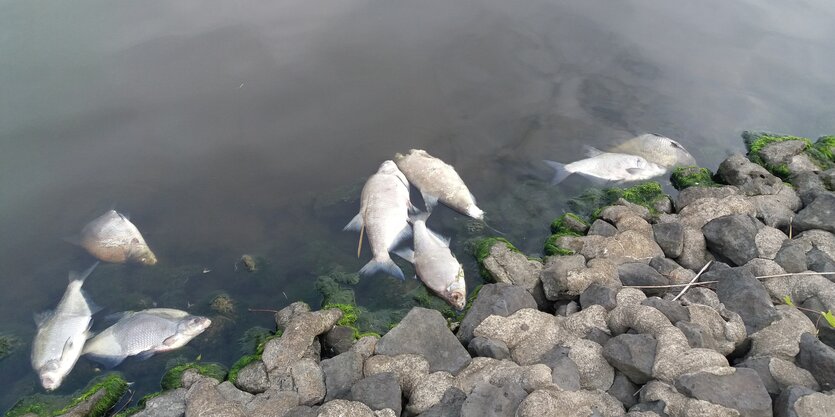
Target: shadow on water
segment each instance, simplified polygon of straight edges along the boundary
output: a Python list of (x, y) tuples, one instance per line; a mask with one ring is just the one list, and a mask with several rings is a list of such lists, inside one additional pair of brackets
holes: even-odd
[[(111, 206), (130, 214), (161, 261), (153, 268), (103, 264), (84, 285), (104, 311), (95, 317), (94, 329), (102, 329), (107, 313), (156, 306), (179, 308), (212, 317), (216, 325), (184, 348), (143, 361), (131, 358), (119, 367), (140, 393), (156, 390), (163, 371), (171, 363), (198, 358), (230, 364), (242, 353), (239, 340), (253, 325), (273, 329), (272, 314), (248, 312), (249, 308), (278, 309), (298, 299), (318, 307), (323, 298), (316, 288), (321, 276), (356, 272), (371, 256), (367, 246), (360, 260), (355, 257), (357, 234), (340, 231), (356, 212), (363, 180), (394, 153), (420, 147), (455, 165), (487, 213), (488, 222), (526, 253), (540, 254), (550, 220), (565, 211), (566, 200), (590, 186), (577, 178), (552, 188), (542, 158), (566, 162), (581, 158), (584, 143), (603, 149), (641, 132), (656, 132), (678, 139), (703, 165), (713, 167), (728, 154), (743, 149), (737, 135), (744, 129), (765, 129), (811, 136), (835, 132), (831, 103), (835, 88), (832, 78), (835, 5), (822, 0), (789, 5), (778, 2), (708, 0), (697, 4), (601, 2), (406, 1), (329, 0), (315, 5), (293, 0), (248, 6), (224, 2), (154, 0), (134, 5), (4, 3), (0, 18), (0, 186), (0, 332), (22, 340), (20, 347), (0, 362), (0, 410), (22, 395), (41, 391), (28, 358), (33, 332), (32, 313), (53, 308), (65, 289), (68, 270), (86, 268), (93, 259), (64, 240)], [(365, 325), (383, 329), (423, 296), (420, 282), (371, 276), (349, 286), (359, 306), (378, 314)], [(462, 216), (440, 207), (428, 225), (452, 239), (452, 249), (465, 267), (469, 289), (481, 283), (471, 251), (473, 242), (486, 231)], [(83, 357), (58, 392), (71, 393), (101, 371)], [(244, 253), (256, 256), (260, 269), (252, 274), (234, 266)], [(210, 305), (219, 294), (231, 298), (233, 311), (217, 312)]]

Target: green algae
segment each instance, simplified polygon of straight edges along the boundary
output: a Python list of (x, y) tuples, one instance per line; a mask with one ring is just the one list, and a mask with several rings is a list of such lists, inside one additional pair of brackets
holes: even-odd
[(317, 278), (314, 284), (315, 289), (323, 296), (322, 304), (348, 304), (352, 305), (356, 304), (354, 291), (350, 288), (346, 288), (332, 277), (326, 275), (322, 275)]
[(552, 233), (558, 233), (563, 231), (567, 231), (578, 232), (572, 229), (567, 223), (566, 219), (569, 218), (574, 221), (579, 223), (585, 225), (586, 228), (590, 226), (588, 222), (576, 214), (570, 212), (564, 214), (553, 220), (550, 226)]
[(651, 215), (657, 215), (658, 211), (655, 207), (656, 204), (664, 199), (668, 198), (658, 182), (651, 181), (632, 186), (627, 188), (619, 188), (589, 189), (580, 195), (569, 200), (568, 205), (571, 211), (581, 217), (587, 217), (592, 221), (600, 217), (600, 214), (604, 208), (611, 205), (622, 198), (628, 202), (642, 206), (648, 209)]
[(709, 169), (696, 166), (687, 166), (685, 167), (676, 167), (673, 171), (670, 178), (671, 184), (675, 189), (680, 191), (692, 186), (711, 187), (716, 187), (720, 185), (713, 180), (713, 174)]
[(490, 256), (491, 247), (498, 243), (502, 243), (510, 250), (518, 253), (522, 253), (511, 243), (507, 239), (500, 237), (489, 237), (481, 240), (476, 244), (475, 255), (479, 268), (479, 272), (482, 277), (492, 282), (493, 280), (491, 275), (484, 266), (484, 260)]
[(568, 231), (564, 231), (557, 233), (553, 234), (547, 238), (544, 247), (544, 252), (546, 256), (552, 256), (573, 255), (575, 252), (572, 250), (562, 247), (557, 244), (557, 240), (562, 237), (569, 236), (575, 237), (578, 236), (582, 236), (577, 233)]
[(768, 170), (773, 174), (784, 180), (789, 180), (792, 174), (789, 168), (786, 164), (770, 164), (765, 162), (760, 153), (766, 146), (775, 143), (787, 141), (800, 141), (805, 144), (803, 152), (820, 168), (825, 170), (835, 166), (835, 162), (832, 151), (835, 146), (835, 136), (824, 136), (820, 138), (814, 143), (808, 138), (790, 135), (786, 135), (763, 132), (758, 132), (744, 131), (742, 135), (748, 154), (749, 160), (762, 166)]
[(827, 135), (819, 138), (814, 144), (813, 149), (820, 153), (822, 157), (823, 157), (834, 163), (835, 163), (835, 135)]
[(221, 381), (225, 380), (227, 373), (226, 367), (217, 363), (209, 363), (191, 362), (185, 364), (179, 365), (167, 370), (161, 380), (160, 385), (163, 390), (168, 390), (182, 387), (182, 376), (185, 371), (190, 370), (195, 370), (200, 374)]
[(13, 417), (22, 416), (30, 413), (42, 417), (49, 417), (65, 414), (77, 406), (88, 400), (103, 389), (105, 394), (92, 406), (87, 416), (92, 417), (98, 417), (103, 416), (118, 403), (127, 391), (128, 383), (119, 373), (110, 373), (110, 374), (94, 379), (86, 388), (71, 396), (58, 396), (46, 394), (37, 394), (23, 398), (6, 413), (6, 417)]
[(376, 332), (368, 330), (363, 331), (357, 324), (360, 317), (365, 311), (353, 304), (327, 304), (322, 307), (323, 310), (335, 308), (341, 310), (343, 314), (341, 318), (337, 321), (337, 325), (351, 328), (353, 332), (353, 336), (355, 340), (366, 336), (375, 336), (380, 337), (380, 335)]
[(11, 355), (17, 351), (23, 344), (20, 338), (13, 335), (4, 333), (0, 333), (0, 361)]
[(261, 354), (252, 354), (250, 355), (246, 355), (238, 359), (230, 368), (227, 378), (230, 382), (234, 384), (237, 382), (238, 374), (241, 369), (254, 362), (261, 360)]

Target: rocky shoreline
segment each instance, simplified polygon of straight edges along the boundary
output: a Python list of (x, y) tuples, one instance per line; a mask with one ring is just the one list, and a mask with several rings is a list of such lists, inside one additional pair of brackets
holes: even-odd
[[(567, 214), (553, 221), (543, 260), (526, 256), (502, 238), (484, 239), (475, 250), (483, 277), (490, 282), (474, 292), (461, 321), (452, 323), (436, 310), (417, 307), (382, 337), (361, 334), (353, 327), (357, 314), (350, 304), (314, 311), (304, 303), (294, 303), (275, 314), (277, 334), (262, 341), (258, 349), (231, 367), (195, 363), (172, 369), (163, 380), (163, 391), (143, 399), (137, 407), (119, 412), (118, 416), (423, 416), (673, 416), (835, 416), (835, 218), (835, 136), (813, 142), (803, 138), (745, 132), (748, 155), (732, 155), (720, 164), (715, 175), (703, 167), (678, 168), (670, 179), (679, 192), (675, 199), (664, 194), (656, 182), (604, 193), (589, 213)], [(31, 401), (18, 404), (8, 415), (107, 415), (126, 393), (127, 383), (116, 373), (107, 375), (68, 406), (55, 411)]]

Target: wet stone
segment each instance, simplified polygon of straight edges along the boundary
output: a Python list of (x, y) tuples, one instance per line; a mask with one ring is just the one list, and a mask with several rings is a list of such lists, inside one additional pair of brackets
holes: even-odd
[(263, 362), (259, 361), (255, 361), (247, 365), (238, 372), (238, 376), (235, 385), (239, 388), (247, 392), (254, 393), (260, 393), (265, 391), (269, 388), (270, 383), (266, 368)]
[(350, 350), (354, 341), (354, 332), (352, 328), (345, 326), (334, 326), (334, 328), (327, 332), (322, 339), (324, 352), (327, 356), (332, 357)]
[(336, 399), (346, 398), (350, 392), (353, 385), (357, 381), (363, 376), (363, 358), (357, 353), (353, 351), (349, 351), (333, 358), (327, 359), (321, 361), (321, 367), (324, 373), (326, 390), (325, 401)]
[(826, 187), (821, 178), (813, 172), (802, 172), (791, 177), (792, 183), (796, 188), (798, 194), (804, 206), (811, 204), (818, 196), (826, 192)]

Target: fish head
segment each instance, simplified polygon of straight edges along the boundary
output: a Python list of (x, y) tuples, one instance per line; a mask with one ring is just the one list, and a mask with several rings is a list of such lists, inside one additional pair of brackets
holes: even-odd
[(463, 267), (459, 264), (459, 269), (454, 281), (446, 288), (442, 296), (448, 303), (459, 311), (463, 311), (466, 305), (466, 283), (465, 283)]
[(157, 264), (157, 259), (155, 255), (146, 244), (135, 241), (130, 248), (128, 254), (127, 258), (131, 261), (139, 263), (144, 265), (151, 266)]
[(484, 212), (479, 208), (475, 205), (474, 204), (467, 207), (466, 212), (468, 216), (478, 220), (484, 220)]
[(208, 328), (211, 324), (211, 320), (208, 318), (200, 316), (190, 316), (179, 322), (177, 333), (192, 338), (200, 334)]
[(51, 360), (43, 365), (39, 370), (39, 377), (41, 384), (45, 390), (52, 391), (58, 388), (61, 384), (67, 372), (63, 371), (60, 362), (57, 360)]
[(400, 172), (393, 160), (387, 160), (382, 162), (378, 169), (377, 173), (386, 174), (395, 174)]
[(677, 141), (667, 138), (669, 141), (669, 145), (672, 149), (672, 152), (675, 157), (675, 161), (674, 166), (693, 166), (697, 165), (696, 159), (679, 143)]

